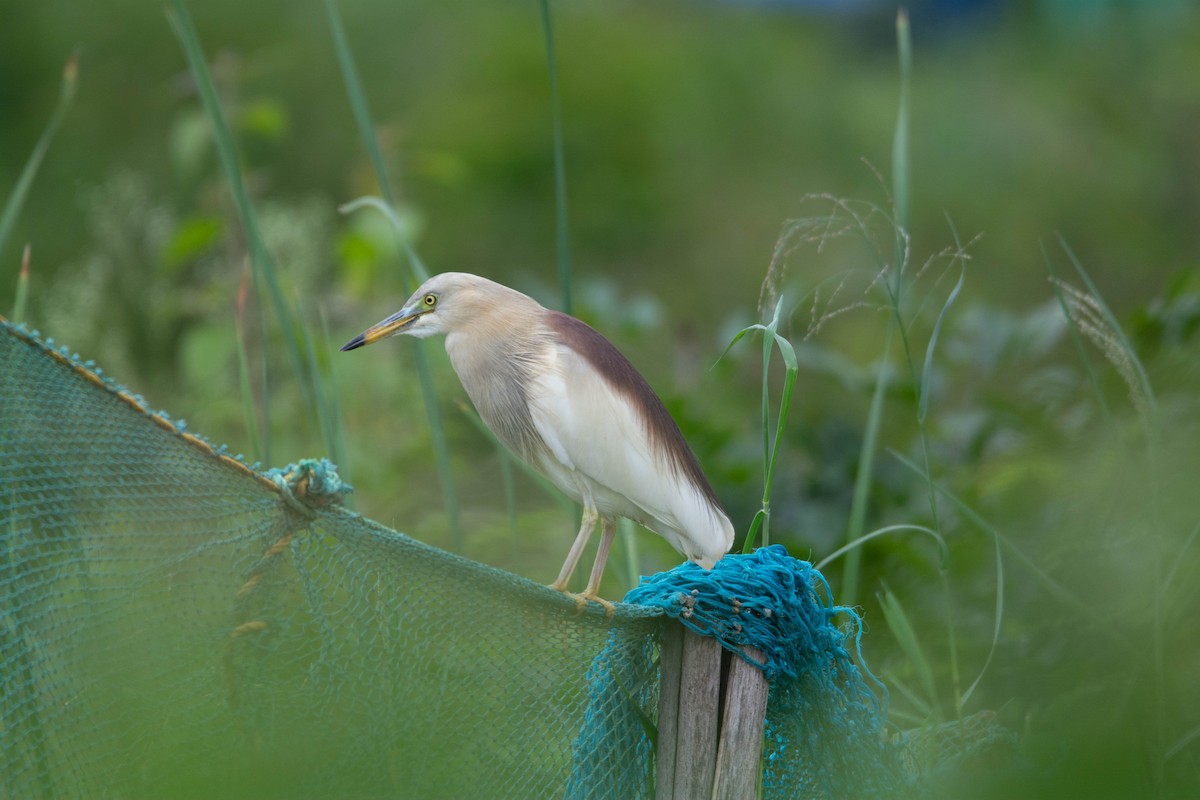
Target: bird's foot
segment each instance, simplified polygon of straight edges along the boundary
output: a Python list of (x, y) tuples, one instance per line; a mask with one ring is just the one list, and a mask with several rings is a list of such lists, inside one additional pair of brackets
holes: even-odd
[(576, 593), (568, 591), (565, 587), (560, 585), (556, 583), (549, 584), (549, 588), (556, 590), (573, 599), (576, 604), (576, 613), (582, 613), (589, 602), (595, 602), (602, 606), (605, 610), (606, 617), (610, 619), (615, 615), (616, 608), (613, 603), (598, 596), (594, 591), (590, 592)]
[(589, 593), (585, 591), (582, 595), (577, 595), (577, 602), (582, 601), (585, 606), (588, 601), (596, 602), (605, 609), (605, 614), (606, 618), (611, 619), (614, 617), (616, 609), (615, 604), (600, 597), (594, 593)]

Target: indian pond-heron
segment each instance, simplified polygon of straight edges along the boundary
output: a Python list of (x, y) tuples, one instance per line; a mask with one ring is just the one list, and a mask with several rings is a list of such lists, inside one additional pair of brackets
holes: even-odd
[(576, 601), (594, 600), (613, 610), (596, 595), (615, 531), (617, 517), (626, 517), (662, 535), (678, 551), (707, 570), (733, 546), (733, 528), (693, 454), (663, 403), (629, 361), (597, 331), (571, 316), (545, 308), (527, 295), (482, 277), (464, 273), (442, 273), (424, 282), (399, 311), (355, 337), (340, 349), (349, 351), (399, 333), (419, 337), (446, 334), (445, 346), (454, 369), (481, 418), (505, 446), (583, 506), (582, 524), (553, 588), (564, 592), (585, 546), (598, 522), (603, 532), (587, 587)]

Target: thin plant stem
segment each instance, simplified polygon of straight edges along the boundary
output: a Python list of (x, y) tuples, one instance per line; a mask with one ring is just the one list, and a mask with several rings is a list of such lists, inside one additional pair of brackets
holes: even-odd
[(562, 309), (567, 314), (572, 313), (572, 274), (567, 209), (567, 186), (566, 181), (561, 102), (558, 82), (557, 65), (550, 0), (539, 0), (548, 67), (551, 102), (555, 180), (556, 235)]
[(23, 168), (21, 173), (0, 214), (0, 253), (4, 247), (23, 206), (36, 175), (52, 141), (71, 107), (76, 90), (78, 74), (78, 54), (72, 54), (64, 66), (59, 99), (44, 129)]
[(23, 251), (11, 319), (15, 324), (23, 321), (27, 302), (30, 279), (31, 246), (27, 243)]
[[(325, 6), (342, 76), (363, 145), (371, 161), (383, 199), (363, 198), (343, 207), (343, 213), (367, 204), (380, 210), (392, 223), (394, 233), (406, 255), (411, 273), (417, 284), (429, 278), (428, 271), (408, 237), (403, 235), (395, 212), (396, 196), (386, 170), (366, 96), (335, 0), (326, 0)], [(461, 552), (464, 544), (456, 486), (451, 465), (448, 441), (433, 381), (425, 342), (417, 341), (414, 346), (419, 385), (427, 420), (430, 428), (436, 468), (451, 536), (452, 548)], [(416, 288), (406, 277), (402, 281), (407, 292)]]

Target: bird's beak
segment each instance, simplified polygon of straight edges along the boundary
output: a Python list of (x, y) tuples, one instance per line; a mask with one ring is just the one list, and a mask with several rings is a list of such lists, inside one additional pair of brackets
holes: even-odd
[(343, 351), (349, 351), (375, 342), (401, 332), (415, 321), (423, 312), (406, 307), (361, 333), (339, 349)]

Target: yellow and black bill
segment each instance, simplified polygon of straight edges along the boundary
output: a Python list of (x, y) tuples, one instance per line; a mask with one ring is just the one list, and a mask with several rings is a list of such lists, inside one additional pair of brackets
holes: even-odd
[(423, 312), (406, 307), (354, 337), (339, 350), (348, 351), (367, 345), (396, 334), (401, 333), (419, 317)]

